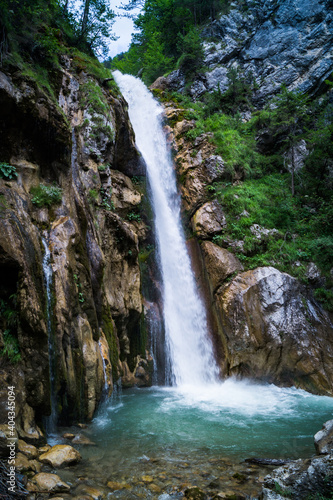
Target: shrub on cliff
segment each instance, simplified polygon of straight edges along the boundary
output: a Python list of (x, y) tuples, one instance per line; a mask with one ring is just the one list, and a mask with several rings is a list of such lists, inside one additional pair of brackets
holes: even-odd
[(31, 202), (39, 208), (44, 207), (50, 207), (61, 202), (62, 198), (62, 191), (59, 187), (55, 186), (50, 186), (41, 184), (37, 187), (31, 188), (30, 192), (32, 196)]

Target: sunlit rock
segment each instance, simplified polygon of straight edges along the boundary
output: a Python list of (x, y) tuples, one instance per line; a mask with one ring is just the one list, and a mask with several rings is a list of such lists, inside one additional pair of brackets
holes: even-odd
[(39, 457), (39, 461), (46, 464), (50, 465), (56, 468), (62, 467), (70, 464), (74, 464), (80, 461), (81, 457), (80, 453), (71, 446), (67, 445), (55, 445), (47, 452), (43, 454)]

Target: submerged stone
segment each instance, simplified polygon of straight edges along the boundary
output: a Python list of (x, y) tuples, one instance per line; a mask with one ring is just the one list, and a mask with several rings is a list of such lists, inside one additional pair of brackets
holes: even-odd
[(70, 487), (67, 483), (63, 482), (58, 475), (54, 474), (45, 473), (41, 473), (34, 476), (34, 481), (37, 485), (40, 491), (44, 491), (56, 493), (57, 492), (62, 492), (69, 491)]

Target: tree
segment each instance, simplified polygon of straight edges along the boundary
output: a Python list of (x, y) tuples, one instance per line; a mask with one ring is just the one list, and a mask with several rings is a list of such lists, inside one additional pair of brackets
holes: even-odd
[(292, 197), (295, 193), (295, 184), (296, 146), (302, 137), (303, 130), (309, 118), (309, 97), (299, 92), (295, 92), (289, 91), (284, 84), (280, 93), (273, 102), (270, 127), (275, 137), (280, 138), (283, 148), (290, 151), (291, 155), (291, 185)]
[(109, 6), (106, 0), (83, 0), (81, 20), (78, 38), (78, 44), (86, 43), (92, 51), (106, 55), (108, 51), (108, 41), (117, 39), (111, 31), (114, 21), (115, 15)]

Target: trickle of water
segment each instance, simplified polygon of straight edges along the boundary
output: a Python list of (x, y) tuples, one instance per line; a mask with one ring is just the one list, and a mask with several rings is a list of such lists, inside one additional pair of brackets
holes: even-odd
[(44, 282), (46, 290), (47, 306), (46, 312), (47, 320), (48, 344), (50, 379), (50, 391), (51, 411), (51, 415), (46, 418), (46, 428), (48, 436), (56, 431), (57, 415), (56, 388), (55, 373), (55, 356), (54, 341), (52, 331), (52, 312), (51, 307), (52, 297), (51, 293), (52, 279), (51, 255), (47, 239), (48, 237), (47, 233), (42, 237), (42, 241), (44, 249), (44, 253), (42, 265), (44, 277)]
[(99, 345), (102, 361), (103, 367), (104, 383), (102, 395), (102, 400), (104, 400), (108, 398), (109, 388), (107, 379), (106, 366), (105, 360), (103, 355), (103, 351), (101, 342), (99, 340)]
[(147, 165), (147, 173), (151, 189), (163, 282), (164, 294), (164, 318), (166, 337), (166, 351), (171, 361), (165, 365), (170, 367), (169, 382), (174, 385), (212, 383), (218, 379), (218, 370), (213, 354), (212, 344), (208, 335), (206, 313), (198, 293), (187, 250), (180, 215), (180, 199), (178, 195), (174, 168), (162, 124), (163, 109), (140, 80), (116, 71), (113, 75), (129, 106), (129, 114), (136, 138), (136, 143)]

